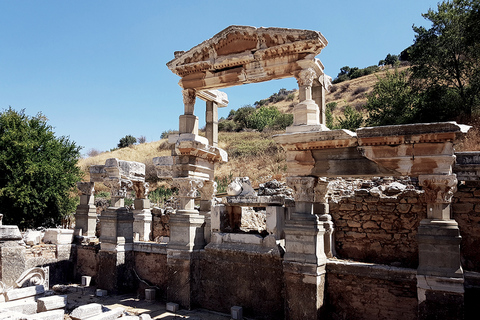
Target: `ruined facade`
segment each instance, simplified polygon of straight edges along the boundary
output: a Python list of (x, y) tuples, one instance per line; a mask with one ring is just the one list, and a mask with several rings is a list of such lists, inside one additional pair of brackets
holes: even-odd
[[(90, 276), (96, 287), (114, 292), (136, 291), (143, 297), (145, 290), (155, 288), (158, 299), (176, 303), (185, 308), (204, 308), (228, 314), (232, 306), (241, 306), (246, 317), (262, 319), (466, 319), (480, 293), (480, 258), (478, 254), (480, 210), (480, 157), (478, 153), (454, 153), (454, 143), (469, 127), (451, 123), (420, 124), (330, 131), (325, 126), (325, 94), (329, 81), (317, 56), (327, 44), (326, 38), (316, 31), (231, 26), (186, 52), (177, 52), (168, 66), (179, 78), (183, 92), (184, 113), (179, 117), (179, 133), (169, 136), (172, 155), (153, 159), (160, 178), (170, 178), (179, 192), (178, 208), (166, 212), (150, 209), (144, 164), (109, 158), (104, 165), (90, 167), (91, 181), (77, 184), (82, 195), (76, 214), (77, 226), (69, 260), (74, 266), (73, 277)], [(286, 150), (289, 192), (281, 184), (272, 182), (257, 194), (249, 185), (248, 179), (238, 179), (222, 202), (217, 199), (214, 178), (215, 164), (228, 160), (226, 152), (218, 147), (217, 108), (228, 105), (228, 96), (217, 90), (230, 86), (270, 80), (294, 76), (298, 81), (301, 102), (294, 107), (294, 124), (273, 139)], [(93, 198), (95, 183), (103, 183), (111, 188), (112, 202), (99, 216), (100, 235), (96, 237), (96, 216)], [(196, 96), (206, 102), (206, 138), (198, 135), (198, 118), (194, 115)], [(134, 209), (124, 208), (123, 199), (132, 189), (135, 193)], [(246, 232), (242, 221), (248, 216), (262, 221)]]

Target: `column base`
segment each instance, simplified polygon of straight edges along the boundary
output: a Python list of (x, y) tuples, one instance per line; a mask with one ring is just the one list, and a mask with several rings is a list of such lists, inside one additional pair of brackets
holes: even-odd
[(417, 276), (417, 289), (419, 308), (419, 319), (464, 319), (464, 282), (463, 278), (452, 278), (418, 275)]

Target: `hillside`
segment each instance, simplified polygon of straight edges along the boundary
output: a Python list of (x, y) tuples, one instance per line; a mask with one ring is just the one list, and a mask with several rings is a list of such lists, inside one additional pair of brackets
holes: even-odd
[[(283, 180), (286, 175), (285, 151), (273, 141), (272, 136), (280, 132), (219, 132), (219, 147), (227, 151), (229, 155), (229, 163), (218, 165), (216, 169), (216, 180), (223, 187), (230, 181), (232, 177), (249, 176), (254, 186), (272, 179)], [(154, 157), (170, 155), (169, 146), (165, 138), (158, 141), (136, 145), (109, 152), (105, 152), (93, 157), (81, 159), (78, 164), (86, 173), (85, 180), (89, 180), (88, 167), (95, 164), (104, 164), (107, 158), (118, 158), (123, 160), (143, 162), (147, 167), (147, 179), (153, 189), (166, 183), (158, 180), (152, 163)], [(326, 97), (326, 103), (336, 102), (337, 106), (333, 111), (333, 116), (337, 117), (343, 114), (343, 109), (347, 104), (364, 113), (362, 106), (366, 101), (365, 95), (371, 92), (378, 76), (382, 77), (386, 71), (376, 73), (334, 85)], [(480, 144), (479, 140), (480, 134), (478, 123), (469, 133), (465, 140), (456, 147), (457, 151), (465, 151), (480, 150)], [(274, 103), (266, 103), (267, 106), (274, 105), (281, 111), (285, 113), (293, 113), (293, 107), (298, 101), (298, 89), (294, 94), (294, 99), (289, 101), (284, 100)], [(99, 186), (97, 192), (103, 188)]]

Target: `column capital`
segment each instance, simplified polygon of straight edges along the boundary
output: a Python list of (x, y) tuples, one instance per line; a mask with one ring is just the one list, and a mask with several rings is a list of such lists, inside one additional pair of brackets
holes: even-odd
[(422, 186), (425, 192), (426, 202), (432, 204), (447, 203), (451, 203), (452, 198), (457, 189), (457, 182), (456, 175), (419, 175), (419, 185)]
[(201, 200), (205, 200), (207, 201), (212, 200), (214, 199), (217, 192), (217, 183), (214, 181), (203, 181), (203, 186), (199, 188), (200, 196), (201, 196)]
[(305, 86), (312, 87), (314, 79), (318, 76), (313, 68), (307, 68), (302, 70), (297, 74), (296, 78), (299, 86)]
[(319, 178), (315, 186), (314, 190), (315, 198), (315, 202), (322, 203), (326, 203), (328, 202), (327, 198), (329, 189), (329, 187), (328, 189), (329, 183), (328, 179), (324, 178)]
[(78, 182), (77, 183), (77, 187), (83, 195), (87, 195), (90, 196), (94, 194), (94, 182), (88, 182), (80, 181)]
[(135, 192), (136, 199), (146, 199), (149, 191), (149, 185), (147, 182), (139, 181), (133, 181), (133, 188)]
[(287, 185), (294, 190), (294, 198), (296, 202), (309, 202), (313, 203), (315, 200), (315, 195), (314, 191), (316, 179), (317, 178), (305, 176), (294, 176), (292, 177), (287, 177)]
[(196, 91), (193, 89), (184, 89), (182, 92), (183, 96), (183, 100), (185, 111), (185, 113), (183, 114), (189, 115), (193, 115), (195, 102), (196, 96)]
[(195, 198), (197, 194), (197, 190), (203, 187), (204, 183), (204, 181), (199, 179), (185, 178), (174, 178), (173, 180), (173, 184), (179, 191), (179, 197), (186, 198)]
[(127, 194), (128, 189), (132, 187), (133, 184), (131, 180), (125, 179), (113, 179), (109, 180), (106, 180), (102, 183), (106, 186), (111, 189), (111, 197), (120, 198), (125, 198)]

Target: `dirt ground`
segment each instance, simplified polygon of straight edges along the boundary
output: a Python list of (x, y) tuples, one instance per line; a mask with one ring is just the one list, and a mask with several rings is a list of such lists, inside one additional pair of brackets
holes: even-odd
[(68, 298), (68, 302), (66, 310), (70, 312), (77, 307), (83, 305), (91, 303), (98, 303), (110, 309), (118, 307), (124, 307), (127, 312), (131, 315), (138, 315), (146, 313), (150, 315), (152, 319), (175, 320), (181, 319), (198, 320), (227, 320), (231, 319), (229, 315), (209, 311), (200, 309), (194, 310), (185, 310), (181, 309), (177, 312), (173, 313), (166, 311), (166, 303), (157, 301), (153, 302), (137, 299), (133, 294), (119, 295), (108, 295), (104, 297), (97, 297), (95, 294), (95, 287), (68, 286), (62, 294), (67, 294)]

